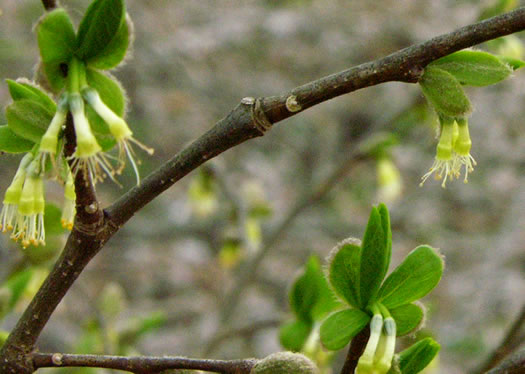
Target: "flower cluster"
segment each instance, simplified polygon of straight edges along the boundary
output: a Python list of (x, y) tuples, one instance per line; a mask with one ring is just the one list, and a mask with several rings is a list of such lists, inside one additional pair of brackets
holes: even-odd
[[(41, 60), (40, 78), (51, 92), (46, 92), (34, 83), (27, 80), (7, 81), (13, 102), (6, 109), (7, 126), (0, 126), (0, 151), (12, 153), (26, 153), (12, 183), (6, 192), (0, 217), (0, 231), (12, 231), (11, 237), (25, 246), (45, 244), (44, 216), (46, 208), (44, 197), (44, 178), (53, 170), (52, 176), (64, 184), (64, 205), (60, 222), (63, 227), (72, 230), (74, 223), (76, 209), (75, 178), (80, 175), (86, 184), (101, 182), (108, 177), (117, 183), (116, 176), (122, 172), (128, 159), (140, 184), (140, 179), (133, 144), (150, 154), (154, 151), (135, 139), (132, 132), (124, 119), (126, 99), (123, 90), (118, 81), (104, 71), (113, 69), (123, 61), (132, 39), (132, 24), (126, 13), (124, 0), (113, 1), (109, 12), (106, 0), (93, 0), (76, 31), (65, 9), (57, 8), (42, 17), (36, 27)], [(118, 150), (116, 156), (107, 153), (116, 146)], [(67, 153), (64, 146), (67, 142), (75, 144), (68, 144)]]
[(45, 205), (44, 194), (44, 186), (41, 165), (41, 161), (38, 157), (34, 158), (29, 152), (22, 160), (13, 181), (6, 191), (0, 216), (0, 228), (3, 232), (12, 231), (11, 238), (16, 241), (20, 241), (24, 248), (31, 244), (36, 246), (40, 244), (45, 245), (44, 214)]
[(434, 162), (430, 169), (422, 178), (420, 186), (434, 173), (436, 179), (442, 180), (442, 187), (445, 188), (448, 179), (452, 180), (460, 177), (462, 168), (464, 168), (464, 183), (468, 183), (468, 174), (473, 171), (476, 161), (470, 153), (471, 145), (472, 145), (468, 128), (468, 122), (466, 118), (460, 118), (456, 119), (440, 117), (440, 135)]

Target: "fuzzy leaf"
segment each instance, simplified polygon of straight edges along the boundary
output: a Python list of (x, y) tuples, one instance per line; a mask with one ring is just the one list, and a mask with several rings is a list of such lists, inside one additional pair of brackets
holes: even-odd
[(472, 110), (471, 104), (460, 83), (453, 75), (446, 71), (437, 67), (431, 66), (427, 66), (424, 73), (419, 81), (423, 93), (431, 105), (438, 114), (454, 118), (467, 116)]
[(125, 6), (123, 0), (94, 0), (88, 8), (79, 26), (77, 40), (78, 49), (76, 50), (76, 54), (81, 60), (88, 61), (102, 54), (108, 53), (107, 49), (117, 35), (121, 26), (125, 21)]
[(481, 86), (491, 85), (499, 82), (507, 78), (513, 71), (510, 67), (495, 56), (487, 52), (467, 50), (463, 50), (449, 55), (439, 59), (430, 64), (430, 66), (437, 67), (453, 75), (462, 85)]
[(414, 304), (406, 304), (389, 310), (396, 323), (396, 335), (401, 336), (405, 335), (411, 332), (420, 325), (424, 315), (423, 311), (418, 305)]
[(361, 250), (361, 246), (345, 241), (335, 249), (335, 255), (332, 256), (329, 266), (329, 280), (336, 294), (350, 305), (359, 308), (361, 304), (359, 294), (359, 273)]
[(33, 142), (18, 136), (6, 125), (0, 127), (0, 151), (11, 153), (22, 153), (30, 151), (35, 145)]
[(8, 106), (6, 110), (6, 115), (8, 122), (9, 129), (17, 135), (23, 138), (31, 141), (35, 143), (39, 143), (41, 138), (45, 132), (52, 119), (54, 113), (38, 103), (34, 101), (24, 99), (16, 101)]
[(25, 99), (35, 101), (48, 109), (49, 111), (54, 112), (56, 111), (56, 105), (54, 101), (43, 91), (38, 87), (34, 85), (28, 81), (14, 81), (9, 79), (5, 81), (7, 82), (10, 94), (13, 100), (16, 101)]
[[(363, 240), (362, 246), (360, 268), (360, 285), (361, 307), (365, 307), (369, 302), (373, 301), (378, 290), (385, 275), (389, 261), (390, 254), (387, 248), (388, 236), (384, 229), (389, 226), (389, 222), (383, 223), (382, 215), (376, 207), (373, 206)], [(383, 211), (388, 221), (388, 214), (385, 207)]]
[(131, 36), (130, 32), (133, 28), (131, 19), (126, 16), (126, 21), (122, 23), (117, 33), (106, 47), (106, 48), (88, 60), (87, 65), (93, 68), (103, 70), (108, 70), (117, 66), (118, 66), (125, 56), (129, 45), (131, 41)]
[(297, 352), (302, 349), (311, 332), (312, 328), (312, 323), (302, 320), (296, 320), (286, 324), (281, 327), (279, 337), (281, 345), (286, 349)]
[(366, 326), (370, 320), (370, 316), (358, 309), (345, 309), (331, 314), (322, 324), (320, 328), (320, 338), (323, 345), (330, 350), (339, 350), (348, 344), (350, 340)]
[(54, 90), (58, 91), (64, 86), (65, 80), (65, 75), (63, 69), (65, 63), (67, 67), (67, 64), (70, 60), (76, 47), (76, 38), (74, 29), (70, 19), (66, 12), (63, 8), (59, 8), (46, 14), (41, 20), (36, 28), (38, 43), (41, 57), (44, 68), (49, 84)]
[(419, 341), (410, 347), (401, 352), (399, 356), (399, 368), (403, 374), (416, 374), (422, 371), (434, 358), (438, 353), (440, 349), (440, 345), (431, 338), (426, 338)]
[(502, 62), (509, 65), (513, 70), (517, 70), (525, 66), (525, 61), (515, 58), (506, 56), (500, 56), (502, 55), (496, 57), (502, 61)]
[(378, 209), (379, 213), (381, 217), (381, 221), (384, 234), (385, 244), (385, 262), (383, 270), (381, 276), (381, 280), (383, 280), (388, 270), (390, 264), (392, 247), (392, 234), (391, 230), (389, 213), (387, 208), (385, 204), (379, 204)]
[(389, 309), (406, 304), (410, 303), (421, 298), (430, 292), (438, 283), (441, 278), (443, 270), (443, 261), (435, 249), (424, 245), (416, 248), (408, 254), (404, 261), (390, 274), (379, 291), (377, 300)]

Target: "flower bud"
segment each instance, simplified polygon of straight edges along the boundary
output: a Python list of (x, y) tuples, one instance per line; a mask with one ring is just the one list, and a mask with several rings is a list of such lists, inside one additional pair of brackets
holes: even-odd
[(289, 352), (279, 352), (270, 355), (260, 361), (254, 366), (250, 372), (250, 374), (318, 374), (318, 369), (312, 361), (305, 356), (301, 354)]

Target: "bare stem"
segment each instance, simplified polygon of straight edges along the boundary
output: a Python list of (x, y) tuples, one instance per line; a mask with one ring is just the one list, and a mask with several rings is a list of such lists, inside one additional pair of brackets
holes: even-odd
[(226, 374), (248, 374), (251, 370), (258, 360), (254, 359), (238, 360), (218, 360), (196, 359), (181, 357), (131, 357), (100, 355), (81, 355), (54, 353), (35, 353), (33, 356), (33, 362), (35, 369), (47, 367), (86, 367), (112, 369), (130, 372), (140, 374), (159, 373), (165, 370), (174, 369), (200, 370)]
[(484, 373), (493, 368), (505, 357), (507, 356), (522, 343), (524, 334), (522, 333), (523, 327), (525, 324), (525, 305), (523, 305), (521, 311), (515, 320), (509, 328), (505, 336), (498, 346), (481, 366), (476, 370), (472, 372), (475, 374), (479, 374)]
[(43, 5), (45, 9), (45, 10), (49, 11), (52, 10), (58, 6), (58, 1), (54, 0), (42, 0)]
[(357, 365), (358, 361), (360, 357), (363, 353), (367, 344), (370, 332), (368, 327), (366, 327), (352, 339), (345, 361), (343, 368), (341, 370), (340, 374), (353, 374)]

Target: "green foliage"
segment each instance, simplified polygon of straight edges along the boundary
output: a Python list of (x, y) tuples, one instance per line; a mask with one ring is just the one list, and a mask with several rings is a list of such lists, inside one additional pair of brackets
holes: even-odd
[(431, 105), (439, 115), (455, 118), (468, 116), (472, 109), (470, 102), (463, 89), (459, 81), (450, 73), (440, 68), (429, 65), (426, 69), (419, 82), (423, 93)]
[[(440, 349), (440, 345), (431, 338), (426, 338), (419, 341), (399, 354), (398, 368), (402, 374), (416, 374), (423, 370), (435, 357), (438, 353)], [(388, 373), (395, 373), (395, 370), (392, 370)]]
[(304, 273), (298, 276), (293, 285), (290, 291), (289, 299), (290, 305), (296, 319), (286, 324), (281, 328), (280, 335), (281, 344), (286, 348), (293, 351), (300, 351), (313, 330), (316, 323), (318, 323), (329, 313), (340, 306), (329, 287), (322, 271), (319, 259), (315, 256), (311, 256), (306, 264)]
[[(125, 22), (125, 5), (123, 0), (94, 0), (88, 8), (79, 26), (77, 37), (77, 49), (75, 53), (78, 58), (89, 63), (91, 59), (99, 59), (99, 61), (107, 61), (113, 58), (113, 53), (120, 54), (121, 43), (113, 43), (114, 39), (119, 37), (119, 31)], [(110, 47), (117, 48), (112, 50)]]
[(454, 76), (462, 85), (479, 86), (485, 86), (495, 84), (507, 78), (512, 73), (513, 69), (499, 58), (487, 52), (470, 50), (463, 50), (444, 57), (430, 64), (429, 66), (439, 68), (446, 71)]
[(7, 125), (3, 125), (5, 126), (0, 126), (0, 151), (11, 153), (21, 153), (28, 152), (34, 147), (34, 143), (31, 141), (23, 138), (14, 133)]
[(44, 71), (46, 75), (48, 82), (53, 90), (57, 92), (64, 86), (66, 79), (66, 74), (64, 74), (64, 69), (72, 58), (77, 45), (75, 33), (72, 23), (66, 11), (62, 8), (58, 8), (51, 12), (47, 13), (40, 21), (36, 28), (38, 43)]
[(350, 340), (368, 324), (370, 320), (370, 316), (366, 313), (358, 309), (346, 309), (332, 314), (322, 323), (320, 331), (320, 337), (323, 344), (327, 349), (334, 350), (339, 350), (348, 344)]
[(38, 143), (46, 130), (54, 115), (45, 107), (35, 101), (24, 99), (13, 102), (7, 107), (6, 114), (8, 125), (11, 131), (20, 137), (33, 142)]

